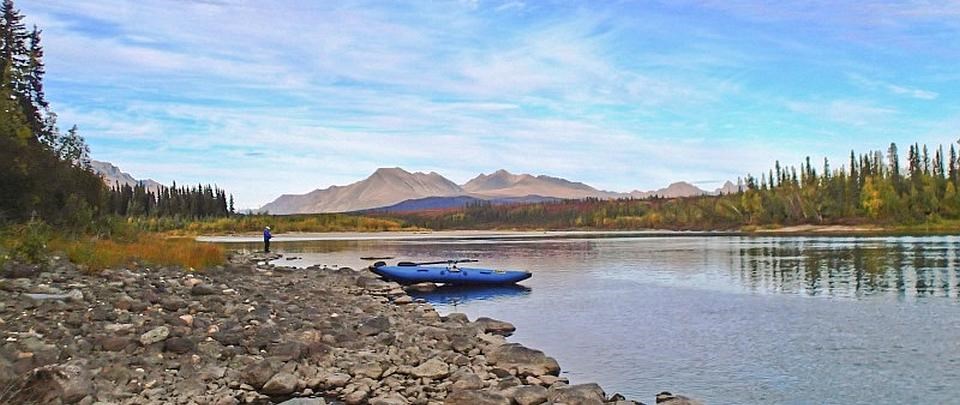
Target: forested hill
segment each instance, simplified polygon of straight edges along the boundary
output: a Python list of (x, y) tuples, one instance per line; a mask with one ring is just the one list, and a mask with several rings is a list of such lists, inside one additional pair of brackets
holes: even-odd
[(595, 199), (516, 205), (473, 204), (462, 209), (406, 214), (387, 215), (415, 226), (433, 229), (487, 229), (502, 228), (539, 229), (675, 229), (708, 230), (740, 229), (746, 226), (790, 225), (873, 224), (884, 226), (935, 224), (960, 219), (960, 197), (957, 190), (960, 185), (960, 162), (953, 144), (945, 154), (943, 145), (933, 149), (917, 144), (909, 146), (906, 161), (902, 163), (898, 147), (892, 143), (886, 153), (876, 151), (859, 155), (851, 152), (849, 161), (834, 169), (826, 159), (816, 166), (808, 158), (797, 167), (782, 167), (778, 161), (769, 172), (759, 176), (747, 176), (743, 192), (716, 196), (639, 200), (625, 199), (606, 201)]
[(223, 190), (212, 186), (180, 187), (154, 187), (147, 189), (142, 186), (118, 185), (108, 188), (90, 166), (90, 150), (75, 125), (63, 134), (58, 126), (57, 117), (47, 99), (44, 89), (45, 68), (41, 29), (35, 27), (28, 30), (23, 21), (24, 17), (11, 0), (5, 0), (0, 7), (0, 118), (0, 227), (33, 219), (55, 225), (62, 229), (89, 229), (95, 220), (113, 216), (155, 217), (164, 216), (192, 219), (226, 216), (232, 214), (232, 198)]

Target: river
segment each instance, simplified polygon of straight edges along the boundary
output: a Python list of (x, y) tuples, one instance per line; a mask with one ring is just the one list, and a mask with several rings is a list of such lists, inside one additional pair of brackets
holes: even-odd
[[(485, 267), (529, 270), (535, 274), (519, 288), (444, 291), (423, 295), (443, 313), (463, 312), (472, 317), (487, 316), (512, 322), (518, 330), (510, 339), (542, 350), (557, 359), (572, 383), (596, 381), (609, 391), (646, 399), (663, 390), (678, 392), (713, 403), (955, 403), (960, 396), (960, 240), (952, 236), (910, 237), (769, 237), (632, 234), (576, 234), (553, 237), (506, 236), (423, 238), (412, 236), (389, 240), (303, 240), (274, 243), (275, 250), (301, 259), (281, 260), (279, 264), (304, 266), (315, 264), (365, 266), (364, 256), (391, 256), (395, 260), (480, 259)], [(241, 242), (230, 246), (252, 249), (259, 245)]]

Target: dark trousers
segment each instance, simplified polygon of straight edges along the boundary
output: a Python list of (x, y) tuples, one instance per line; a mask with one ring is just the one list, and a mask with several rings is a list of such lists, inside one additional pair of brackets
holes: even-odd
[(270, 251), (270, 241), (267, 239), (265, 239), (264, 242), (264, 251), (267, 253), (271, 252)]

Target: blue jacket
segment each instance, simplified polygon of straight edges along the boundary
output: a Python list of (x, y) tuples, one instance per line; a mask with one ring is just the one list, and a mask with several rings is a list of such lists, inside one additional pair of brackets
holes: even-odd
[(265, 229), (263, 232), (263, 236), (265, 241), (270, 240), (272, 237), (272, 235), (269, 230)]

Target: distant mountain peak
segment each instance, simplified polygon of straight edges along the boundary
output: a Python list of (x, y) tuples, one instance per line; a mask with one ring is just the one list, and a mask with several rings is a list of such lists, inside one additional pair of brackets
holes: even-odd
[(663, 189), (645, 192), (620, 193), (598, 190), (584, 183), (546, 175), (515, 174), (505, 169), (499, 169), (489, 174), (481, 174), (460, 186), (435, 172), (410, 172), (399, 167), (377, 169), (366, 179), (344, 186), (332, 186), (299, 195), (283, 195), (259, 209), (274, 214), (315, 213), (361, 211), (389, 207), (424, 207), (448, 204), (461, 204), (470, 199), (517, 202), (526, 201), (542, 201), (554, 199), (613, 198), (647, 198), (653, 196), (669, 198), (711, 194), (687, 182), (676, 182)]
[(134, 186), (138, 184), (143, 184), (149, 190), (155, 191), (163, 185), (151, 179), (136, 179), (128, 173), (124, 172), (118, 167), (110, 162), (91, 160), (90, 164), (92, 169), (96, 174), (100, 175), (104, 182), (109, 187), (113, 187), (118, 184), (122, 186)]

